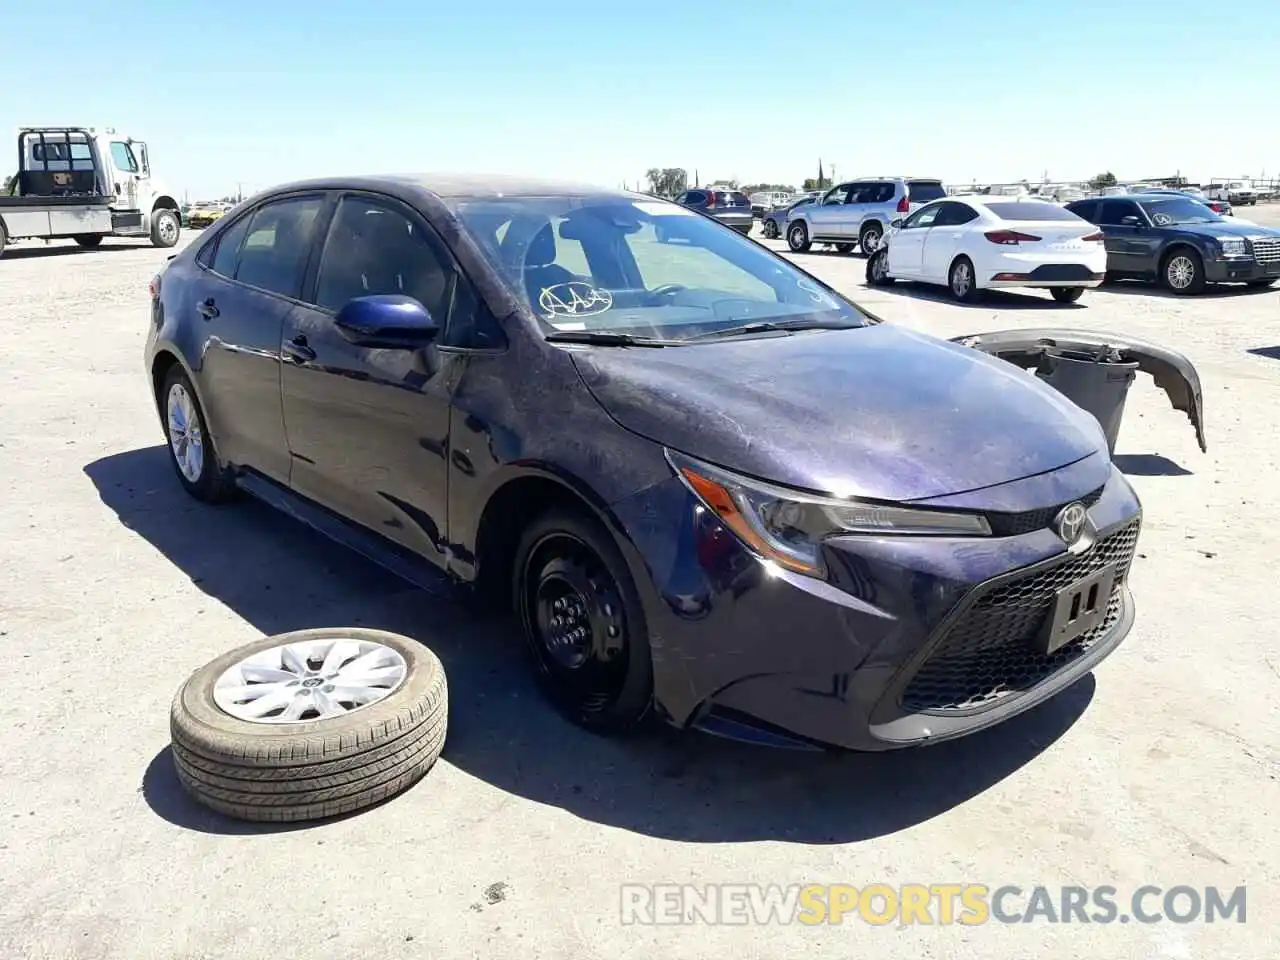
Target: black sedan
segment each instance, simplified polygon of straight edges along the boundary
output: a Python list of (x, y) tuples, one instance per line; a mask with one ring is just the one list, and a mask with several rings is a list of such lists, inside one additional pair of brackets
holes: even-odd
[(1085, 199), (1068, 204), (1066, 209), (1101, 227), (1107, 252), (1108, 277), (1155, 280), (1175, 294), (1200, 293), (1208, 283), (1241, 282), (1253, 286), (1268, 286), (1280, 278), (1280, 231), (1223, 218), (1194, 198), (1152, 193)]
[(297, 182), (262, 193), (192, 242), (152, 282), (145, 366), (178, 481), (192, 496), (211, 503), (245, 490), (420, 584), (447, 578), (513, 607), (541, 684), (564, 714), (593, 730), (627, 731), (652, 711), (670, 723), (773, 744), (885, 749), (956, 737), (1012, 717), (1068, 686), (1116, 648), (1134, 622), (1127, 579), (1142, 513), (1132, 488), (1112, 465), (1100, 423), (1041, 381), (977, 350), (876, 321), (822, 282), (737, 232), (676, 204), (615, 190), (513, 179), (374, 177)]

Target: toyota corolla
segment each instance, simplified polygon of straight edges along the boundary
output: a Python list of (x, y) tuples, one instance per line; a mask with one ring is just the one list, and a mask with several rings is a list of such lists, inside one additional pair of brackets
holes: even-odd
[(879, 750), (947, 739), (1006, 720), (1062, 690), (1116, 648), (1134, 622), (1128, 575), (1140, 523), (1140, 502), (1112, 462), (1098, 421), (1010, 362), (877, 320), (806, 272), (730, 228), (675, 204), (617, 190), (500, 178), (339, 178), (282, 185), (246, 202), (179, 253), (153, 281), (145, 365), (178, 480), (192, 496), (215, 503), (240, 490), (256, 495), (418, 583), (444, 576), (511, 604), (548, 697), (573, 720), (596, 730), (624, 732), (652, 712), (671, 723), (769, 743)]

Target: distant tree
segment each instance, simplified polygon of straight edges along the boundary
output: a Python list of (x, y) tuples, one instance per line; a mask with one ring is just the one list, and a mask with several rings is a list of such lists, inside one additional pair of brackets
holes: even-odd
[(794, 185), (771, 183), (757, 183), (744, 185), (740, 188), (744, 193), (769, 192), (792, 193), (796, 192)]
[(18, 175), (15, 173), (6, 179), (2, 189), (0, 189), (0, 195), (13, 195), (16, 191)]
[(646, 173), (646, 179), (648, 183), (648, 192), (657, 196), (674, 197), (688, 189), (688, 174), (684, 168), (650, 168)]
[(1096, 189), (1117, 185), (1117, 178), (1112, 172), (1108, 171), (1098, 174), (1090, 180), (1090, 186)]
[(803, 181), (802, 190), (808, 192), (828, 189), (832, 184), (830, 178), (824, 176), (821, 180), (814, 178), (807, 178)]

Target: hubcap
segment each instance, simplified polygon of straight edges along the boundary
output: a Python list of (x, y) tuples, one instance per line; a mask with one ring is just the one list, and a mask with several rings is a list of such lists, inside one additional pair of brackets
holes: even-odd
[(970, 271), (967, 263), (962, 262), (956, 266), (953, 272), (953, 277), (952, 284), (954, 292), (959, 296), (964, 296), (969, 290), (971, 282)]
[(861, 243), (863, 247), (864, 253), (871, 254), (879, 248), (881, 238), (881, 234), (874, 230), (866, 232), (863, 236)]
[(1170, 285), (1177, 290), (1185, 289), (1190, 286), (1194, 279), (1195, 273), (1195, 266), (1189, 257), (1180, 255), (1172, 258), (1167, 266), (1167, 275)]
[(790, 231), (790, 237), (791, 245), (795, 247), (799, 247), (803, 245), (804, 239), (804, 234), (803, 227), (797, 226)]
[(172, 216), (164, 215), (159, 218), (158, 231), (161, 238), (166, 241), (176, 240), (178, 232), (178, 225)]
[(203, 440), (199, 419), (196, 413), (194, 402), (183, 385), (178, 383), (171, 387), (167, 400), (167, 414), (171, 452), (183, 477), (191, 483), (197, 482), (203, 470), (204, 460)]
[(405, 682), (408, 665), (399, 651), (379, 643), (345, 637), (335, 637), (281, 644), (250, 655), (224, 671), (215, 683), (213, 695), (216, 706), (225, 713), (250, 723), (283, 724), (309, 722), (340, 717), (380, 701)]
[(579, 540), (567, 534), (554, 534), (532, 551), (525, 573), (524, 616), (536, 657), (545, 675), (555, 683), (558, 693), (580, 710), (599, 710), (616, 700), (626, 675), (626, 636), (621, 597), (614, 582), (599, 560)]

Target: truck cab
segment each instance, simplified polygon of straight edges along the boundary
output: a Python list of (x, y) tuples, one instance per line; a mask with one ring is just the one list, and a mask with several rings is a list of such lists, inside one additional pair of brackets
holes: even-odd
[(71, 127), (29, 127), (18, 130), (18, 172), (7, 195), (0, 197), (0, 252), (6, 240), (23, 237), (45, 239), (70, 238), (87, 247), (97, 246), (104, 236), (149, 237), (155, 246), (170, 247), (177, 243), (180, 230), (179, 206), (171, 190), (153, 175), (146, 143), (117, 133), (113, 128)]

